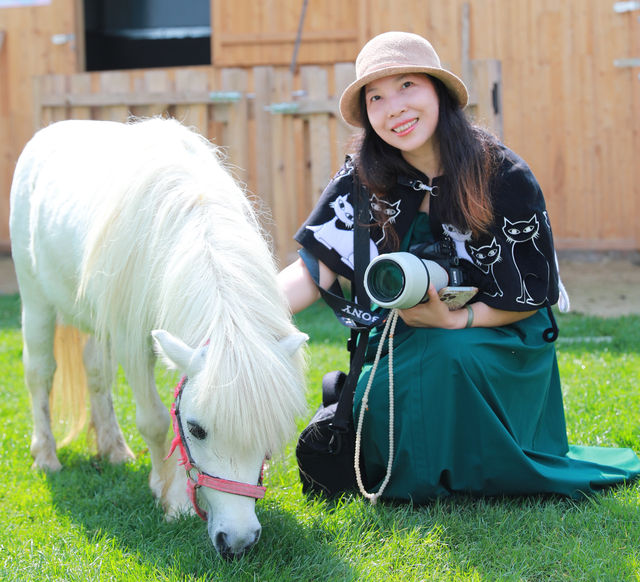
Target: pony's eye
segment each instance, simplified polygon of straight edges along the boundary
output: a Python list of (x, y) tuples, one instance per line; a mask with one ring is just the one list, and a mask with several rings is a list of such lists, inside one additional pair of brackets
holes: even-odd
[(195, 422), (187, 421), (187, 427), (192, 436), (199, 440), (203, 440), (206, 438), (207, 434), (206, 430), (201, 426)]

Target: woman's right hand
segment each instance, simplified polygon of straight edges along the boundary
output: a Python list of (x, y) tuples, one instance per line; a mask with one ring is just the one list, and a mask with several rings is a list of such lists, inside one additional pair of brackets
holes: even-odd
[(467, 313), (466, 309), (450, 311), (446, 303), (441, 300), (435, 287), (432, 283), (428, 290), (429, 301), (421, 303), (409, 309), (399, 310), (399, 315), (408, 326), (415, 327), (434, 327), (448, 329), (459, 329), (465, 327), (467, 319)]

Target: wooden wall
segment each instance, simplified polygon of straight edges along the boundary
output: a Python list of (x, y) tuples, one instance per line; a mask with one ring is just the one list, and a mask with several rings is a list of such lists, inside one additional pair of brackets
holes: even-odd
[[(614, 13), (614, 0), (354, 0), (309, 0), (297, 63), (329, 66), (338, 61), (354, 61), (360, 46), (374, 34), (396, 28), (422, 34), (431, 40), (445, 63), (461, 75), (473, 60), (496, 59), (501, 62), (504, 141), (528, 161), (544, 188), (558, 249), (640, 250), (640, 164), (640, 69), (614, 66), (614, 60), (640, 56), (640, 12)], [(51, 44), (51, 35), (77, 32), (80, 0), (52, 0), (51, 6), (0, 9), (0, 31), (6, 31), (0, 52), (0, 240), (6, 243), (9, 182), (15, 159), (34, 129), (32, 77), (46, 73), (82, 72), (82, 47)], [(212, 61), (216, 79), (222, 67), (288, 66), (293, 56), (302, 0), (212, 0)], [(463, 43), (464, 5), (468, 8), (468, 44)], [(297, 76), (290, 86), (279, 91), (299, 91), (304, 82)], [(260, 195), (259, 185), (252, 176), (249, 181)], [(294, 191), (287, 193), (294, 199), (300, 194)], [(115, 90), (111, 83), (105, 90)]]
[(75, 34), (77, 25), (76, 0), (54, 0), (49, 5), (0, 8), (0, 34), (3, 38), (0, 48), (0, 249), (8, 248), (9, 189), (14, 166), (19, 153), (34, 131), (33, 110), (33, 78), (37, 75), (56, 72), (71, 73), (77, 70), (77, 39), (70, 39), (62, 44), (53, 44), (52, 36)]
[[(640, 250), (640, 68), (615, 67), (614, 60), (640, 56), (640, 12), (614, 13), (614, 0), (473, 0), (468, 2), (470, 15), (469, 58), (474, 59), (497, 59), (501, 61), (504, 141), (529, 162), (543, 187), (551, 216), (557, 246), (562, 249)], [(461, 0), (415, 2), (411, 0), (369, 0), (365, 34), (367, 38), (384, 30), (399, 29), (420, 33), (430, 39), (443, 59), (457, 72), (463, 71)]]
[[(213, 39), (213, 61), (216, 66), (288, 65), (292, 61), (303, 5), (303, 0), (266, 0), (259, 2), (252, 0), (212, 0), (212, 16), (215, 33)], [(368, 2), (337, 0), (309, 0), (305, 13), (302, 39), (296, 61), (306, 64), (322, 64), (353, 60), (357, 54), (360, 38), (358, 27), (359, 11)]]

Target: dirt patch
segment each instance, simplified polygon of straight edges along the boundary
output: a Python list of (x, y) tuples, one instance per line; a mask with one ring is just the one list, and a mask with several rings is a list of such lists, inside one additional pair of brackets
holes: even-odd
[(0, 255), (0, 294), (13, 294), (18, 292), (18, 289), (12, 261), (10, 257), (5, 255)]
[(613, 317), (640, 313), (640, 258), (635, 254), (612, 256), (603, 254), (559, 257), (560, 275), (569, 295), (571, 304), (571, 312), (609, 317)]

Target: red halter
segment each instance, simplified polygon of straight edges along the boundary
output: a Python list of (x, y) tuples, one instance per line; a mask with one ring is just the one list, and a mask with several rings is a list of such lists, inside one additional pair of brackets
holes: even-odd
[[(188, 377), (183, 376), (175, 389), (174, 402), (171, 408), (171, 413), (175, 435), (168, 454), (166, 458), (170, 457), (178, 446), (181, 457), (180, 464), (184, 465), (187, 473), (187, 490), (189, 497), (196, 512), (203, 520), (207, 520), (207, 513), (200, 508), (197, 502), (197, 489), (202, 486), (228, 493), (261, 499), (265, 495), (266, 487), (262, 486), (262, 473), (258, 485), (251, 484), (228, 480), (210, 475), (200, 470), (194, 463), (188, 447), (188, 443), (184, 438), (180, 417), (179, 405), (183, 389)], [(194, 471), (198, 476), (194, 478), (192, 474)]]

